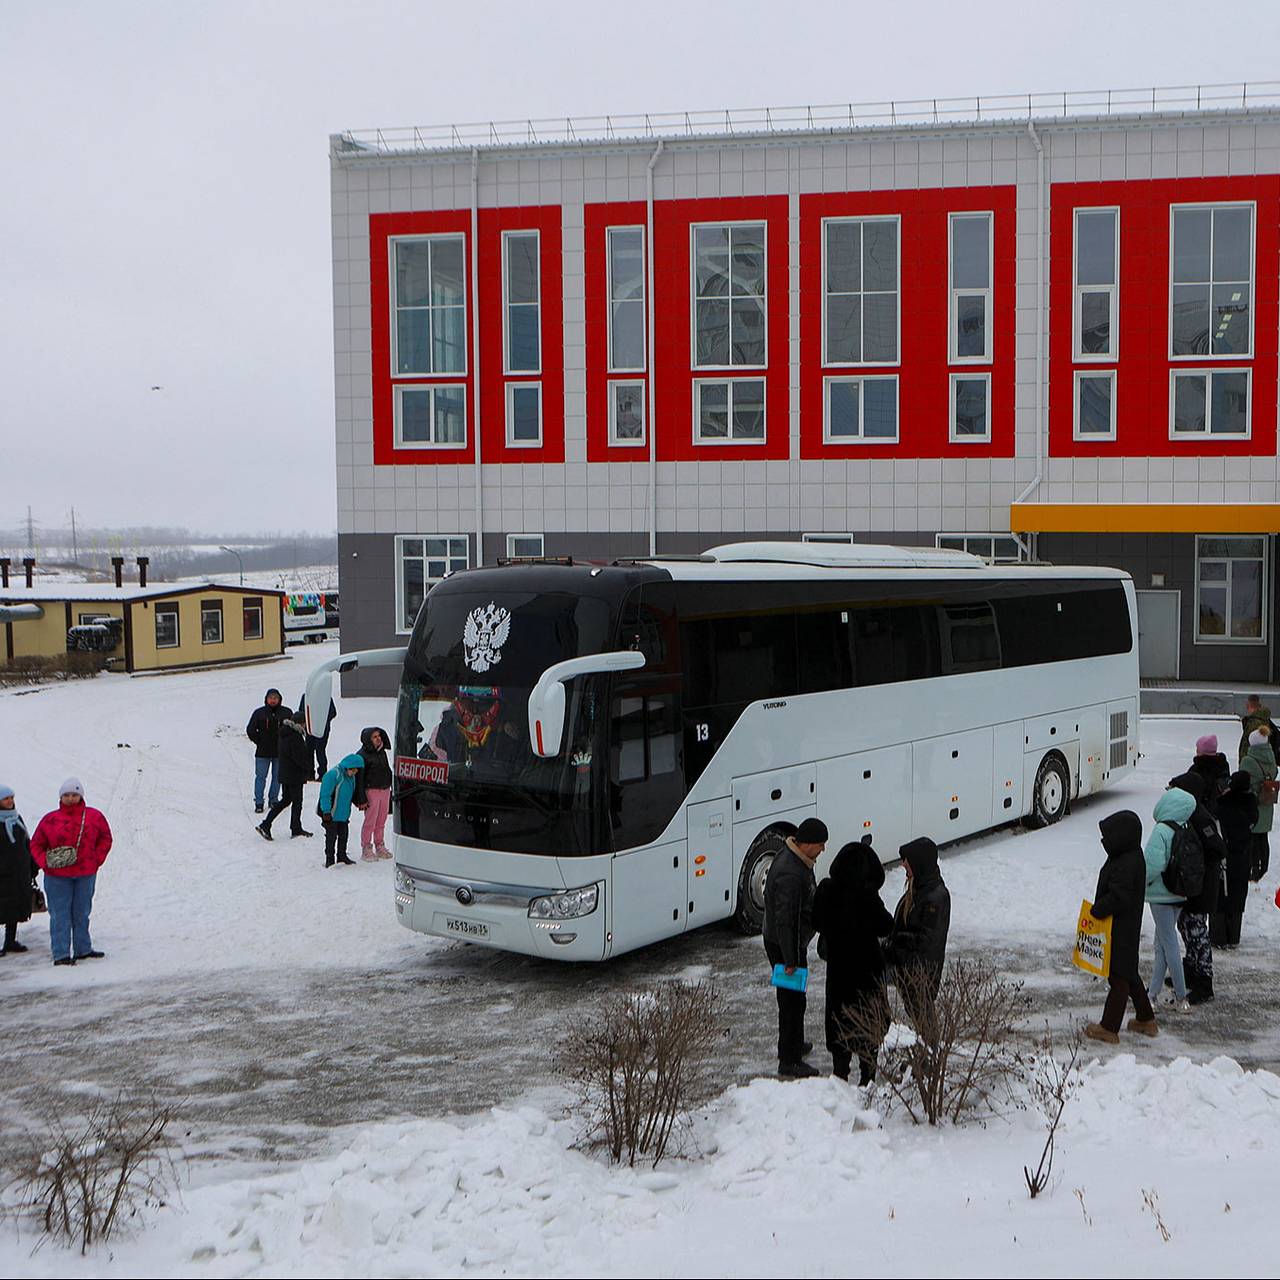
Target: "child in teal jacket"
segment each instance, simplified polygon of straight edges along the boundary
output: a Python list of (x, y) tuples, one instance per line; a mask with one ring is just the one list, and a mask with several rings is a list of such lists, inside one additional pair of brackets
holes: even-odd
[(335, 766), (327, 771), (322, 779), (317, 812), (323, 823), (325, 832), (325, 867), (331, 867), (336, 864), (355, 865), (347, 855), (350, 814), (360, 775), (364, 765), (362, 757), (354, 753), (346, 756)]
[(1169, 973), (1173, 986), (1172, 1000), (1164, 1002), (1179, 1012), (1190, 1012), (1176, 921), (1186, 900), (1169, 891), (1163, 880), (1163, 874), (1169, 864), (1176, 827), (1185, 826), (1195, 811), (1196, 803), (1193, 796), (1179, 788), (1171, 787), (1162, 794), (1154, 808), (1155, 823), (1144, 850), (1147, 875), (1145, 897), (1151, 911), (1155, 928), (1155, 963), (1148, 995), (1154, 1007), (1162, 993), (1165, 974)]

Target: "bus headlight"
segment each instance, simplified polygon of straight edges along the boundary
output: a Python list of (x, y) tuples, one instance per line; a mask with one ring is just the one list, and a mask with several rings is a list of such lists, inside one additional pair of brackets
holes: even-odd
[(584, 917), (594, 912), (598, 904), (598, 885), (592, 885), (534, 899), (529, 904), (528, 917), (539, 920), (564, 920)]
[(403, 894), (410, 897), (415, 895), (415, 885), (413, 879), (402, 869), (397, 867), (395, 873), (395, 891), (399, 894)]

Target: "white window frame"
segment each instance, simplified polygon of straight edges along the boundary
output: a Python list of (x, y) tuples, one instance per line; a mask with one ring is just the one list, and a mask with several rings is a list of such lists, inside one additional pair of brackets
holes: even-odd
[[(948, 313), (948, 350), (949, 364), (960, 366), (989, 365), (993, 363), (994, 336), (993, 331), (993, 285), (995, 269), (994, 246), (995, 210), (959, 210), (948, 213), (948, 235), (947, 282), (949, 294)], [(985, 288), (975, 287), (957, 288), (953, 286), (953, 227), (957, 220), (985, 217), (988, 222), (988, 282)], [(968, 296), (981, 295), (984, 300), (984, 352), (978, 356), (961, 356), (957, 354), (958, 340), (958, 299), (961, 294)]]
[[(202, 645), (223, 644), (225, 640), (224, 607), (220, 600), (215, 609), (207, 607), (203, 599), (200, 606), (200, 625)], [(206, 615), (214, 614), (215, 612), (218, 618), (218, 637), (214, 640), (205, 638), (205, 623)]]
[[(836, 375), (824, 377), (823, 384), (824, 395), (823, 436), (824, 445), (848, 445), (858, 447), (864, 446), (895, 445), (900, 444), (900, 397), (899, 379), (897, 374), (866, 376)], [(863, 384), (869, 381), (893, 382), (894, 386), (895, 408), (895, 433), (891, 436), (866, 436), (864, 432), (865, 424), (865, 414)], [(858, 416), (859, 431), (857, 435), (833, 435), (831, 431), (831, 387), (835, 384), (858, 383)]]
[[(508, 533), (506, 537), (506, 553), (508, 558), (538, 559), (545, 557), (545, 535), (541, 533)], [(539, 550), (534, 554), (522, 553), (517, 551), (514, 544), (517, 540), (522, 538), (537, 539), (539, 544)]]
[[(1252, 436), (1252, 405), (1253, 389), (1252, 366), (1214, 366), (1190, 368), (1181, 367), (1170, 370), (1169, 387), (1169, 439), (1181, 441), (1193, 440), (1233, 442), (1250, 440)], [(1219, 373), (1244, 375), (1246, 382), (1246, 429), (1242, 432), (1213, 432), (1212, 427), (1212, 401), (1211, 380), (1213, 375)], [(1206, 381), (1206, 425), (1204, 431), (1179, 431), (1175, 429), (1176, 385), (1178, 378), (1204, 377)]]
[[(1265, 534), (1249, 535), (1207, 535), (1196, 535), (1195, 554), (1195, 619), (1194, 644), (1203, 645), (1264, 646), (1268, 644), (1268, 626), (1270, 605), (1269, 563), (1271, 539)], [(1262, 542), (1261, 568), (1260, 637), (1233, 637), (1229, 634), (1231, 623), (1231, 601), (1233, 581), (1230, 567), (1233, 557), (1201, 556), (1201, 545), (1204, 540), (1225, 541), (1258, 541)], [(1218, 636), (1201, 634), (1200, 625), (1201, 564), (1206, 561), (1226, 563), (1228, 567), (1225, 583), (1227, 596), (1225, 619), (1228, 634)], [(1238, 559), (1258, 559), (1255, 557), (1238, 557)]]
[(801, 543), (841, 545), (854, 545), (856, 536), (850, 532), (811, 532), (802, 534)]
[[(1120, 237), (1121, 212), (1119, 206), (1089, 206), (1074, 208), (1073, 214), (1073, 359), (1079, 363), (1118, 363), (1119, 354)], [(1114, 217), (1113, 268), (1114, 281), (1111, 285), (1080, 285), (1078, 278), (1079, 253), (1078, 248), (1078, 231), (1080, 214), (1111, 213)], [(1109, 326), (1110, 350), (1106, 353), (1085, 353), (1082, 348), (1082, 296), (1084, 292), (1097, 293), (1105, 289), (1109, 291), (1110, 301)]]
[[(732, 446), (745, 447), (761, 447), (766, 444), (768, 437), (767, 397), (768, 393), (767, 380), (762, 372), (738, 378), (726, 377), (695, 378), (693, 382), (693, 417), (692, 428), (694, 445), (716, 447)], [(733, 435), (734, 394), (732, 388), (733, 384), (742, 382), (759, 382), (765, 385), (762, 400), (762, 412), (764, 420), (764, 429), (760, 438), (738, 438)], [(727, 399), (728, 426), (730, 434), (725, 438), (702, 438), (699, 433), (701, 416), (700, 407), (701, 390), (705, 385), (728, 384), (730, 388)]]
[[(515, 449), (537, 449), (542, 447), (544, 439), (543, 422), (543, 398), (541, 381), (513, 381), (505, 383), (505, 430), (507, 447)], [(538, 401), (538, 434), (536, 440), (517, 440), (514, 436), (514, 398), (517, 390), (536, 389)]]
[(172, 649), (181, 647), (181, 631), (180, 604), (176, 601), (161, 601), (153, 604), (153, 623), (157, 620), (162, 610), (167, 616), (171, 615), (174, 619), (174, 639), (172, 643), (161, 643), (159, 637), (159, 631), (157, 626), (155, 640), (157, 649)]
[[(446, 576), (470, 565), (470, 538), (466, 533), (413, 533), (394, 536), (395, 614), (395, 635), (411, 635), (412, 623), (407, 627), (402, 624), (404, 613), (404, 545), (408, 540), (423, 541), (424, 555), (412, 559), (421, 559), (424, 567), (424, 596), (439, 579), (426, 577), (426, 564), (431, 559), (444, 559), (447, 565)], [(446, 540), (446, 554), (442, 557), (433, 557), (426, 554), (426, 543), (433, 539)], [(451, 540), (461, 541), (464, 549), (462, 563), (455, 565), (453, 556), (447, 544)]]
[[(967, 445), (971, 444), (989, 445), (992, 439), (991, 422), (992, 411), (991, 394), (992, 375), (990, 371), (977, 370), (973, 371), (953, 372), (949, 374), (949, 439), (952, 444)], [(956, 382), (962, 380), (982, 379), (986, 384), (986, 432), (981, 435), (958, 435), (956, 423)]]
[[(1073, 439), (1077, 441), (1094, 442), (1116, 441), (1117, 435), (1117, 369), (1086, 369), (1074, 371), (1073, 388)], [(1110, 402), (1110, 424), (1107, 432), (1082, 432), (1081, 427), (1081, 382), (1086, 379), (1105, 379), (1111, 383)]]
[[(969, 554), (976, 555), (992, 564), (1027, 563), (1032, 559), (1022, 541), (1014, 533), (995, 531), (983, 532), (941, 532), (935, 535), (935, 548), (961, 550)], [(1017, 550), (1013, 557), (995, 555), (994, 544), (995, 538), (1012, 542)], [(970, 550), (970, 540), (992, 539), (992, 556), (986, 556), (978, 552)], [(958, 541), (962, 544), (960, 548), (950, 547), (946, 544)]]
[[(643, 447), (647, 444), (647, 384), (644, 378), (609, 379), (608, 386), (608, 414), (609, 446), (618, 448)], [(641, 415), (641, 435), (637, 438), (620, 439), (617, 436), (615, 387), (638, 387), (640, 391)]]
[[(648, 338), (647, 254), (646, 227), (642, 224), (610, 226), (606, 228), (606, 279), (607, 373), (643, 373), (647, 370)], [(612, 253), (611, 243), (614, 232), (639, 233), (642, 259), (640, 306), (643, 319), (642, 328), (642, 356), (639, 366), (626, 366), (615, 364), (613, 357), (613, 312), (615, 301), (613, 294)], [(623, 301), (634, 302), (638, 300), (630, 299)]]
[[(467, 383), (463, 382), (435, 383), (409, 382), (397, 382), (393, 387), (394, 442), (397, 449), (450, 450), (465, 449), (468, 443), (469, 433)], [(429, 391), (432, 395), (429, 416), (434, 437), (435, 427), (434, 402), (436, 390), (460, 389), (462, 393), (463, 419), (463, 437), (460, 442), (444, 441), (405, 441), (403, 434), (403, 396), (405, 392)]]
[[(502, 311), (504, 374), (518, 376), (522, 375), (539, 376), (543, 373), (542, 293), (541, 270), (541, 234), (538, 228), (510, 228), (502, 232)], [(532, 303), (512, 303), (509, 298), (509, 245), (511, 238), (518, 236), (533, 236), (536, 244), (534, 259), (535, 267), (536, 301)], [(511, 364), (510, 341), (510, 310), (512, 306), (526, 307), (535, 306), (537, 313), (538, 359), (536, 368), (512, 369)]]
[[(822, 359), (824, 368), (897, 368), (901, 366), (902, 352), (902, 245), (901, 216), (896, 215), (833, 217), (822, 219), (821, 246)], [(892, 291), (897, 301), (895, 310), (896, 320), (895, 347), (897, 358), (890, 361), (833, 361), (828, 358), (827, 303), (829, 295), (827, 288), (827, 229), (830, 224), (869, 223), (873, 222), (893, 222), (896, 229), (895, 239), (897, 254), (895, 269), (896, 288)], [(858, 290), (860, 301), (860, 343), (865, 349), (864, 302), (867, 290)], [(872, 290), (876, 294), (890, 292), (882, 290)], [(862, 265), (860, 261), (859, 269), (861, 281)], [(853, 296), (846, 292), (838, 296)]]
[[(1167, 321), (1168, 358), (1171, 362), (1184, 363), (1211, 360), (1242, 361), (1255, 359), (1257, 295), (1258, 274), (1256, 241), (1258, 214), (1256, 201), (1227, 201), (1179, 202), (1170, 205), (1169, 215)], [(1246, 208), (1250, 209), (1249, 286), (1250, 291), (1248, 348), (1245, 352), (1216, 354), (1211, 352), (1201, 353), (1175, 354), (1173, 348), (1174, 228), (1176, 212), (1197, 209), (1217, 210), (1227, 208)], [(1210, 238), (1210, 313), (1212, 318), (1212, 291), (1214, 285), (1212, 255), (1212, 223), (1211, 219)]]
[[(690, 299), (690, 348), (691, 368), (698, 374), (719, 371), (729, 373), (763, 372), (768, 369), (770, 320), (768, 311), (769, 265), (769, 223), (765, 217), (723, 221), (705, 221), (690, 224), (689, 233)], [(728, 229), (759, 226), (763, 229), (764, 269), (764, 292), (759, 297), (763, 304), (765, 361), (760, 364), (699, 364), (697, 360), (697, 312), (696, 231), (710, 227)], [(732, 284), (726, 299), (730, 304), (729, 352), (732, 356)], [(732, 271), (732, 235), (730, 235), (730, 274)], [(758, 295), (740, 295), (754, 297)]]
[[(390, 344), (390, 375), (393, 379), (410, 378), (465, 378), (469, 373), (470, 341), (470, 309), (467, 237), (461, 232), (442, 232), (425, 234), (392, 236), (388, 238), (388, 259), (391, 339)], [(463, 263), (463, 357), (461, 370), (437, 373), (432, 369), (402, 372), (398, 371), (398, 310), (396, 256), (396, 246), (402, 242), (458, 240), (462, 243)], [(432, 310), (430, 306), (416, 310)], [(434, 347), (429, 342), (428, 351)]]

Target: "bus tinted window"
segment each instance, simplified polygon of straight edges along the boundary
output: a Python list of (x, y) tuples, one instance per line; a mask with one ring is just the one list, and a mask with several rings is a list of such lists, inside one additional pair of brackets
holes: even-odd
[(942, 674), (947, 675), (998, 669), (1001, 665), (1001, 651), (994, 613), (990, 604), (984, 601), (975, 603), (945, 605), (938, 608), (938, 623), (941, 642)]
[(1129, 608), (1121, 584), (1047, 583), (1037, 589), (994, 601), (1002, 649), (1002, 665), (1015, 667), (1128, 652), (1132, 646)]

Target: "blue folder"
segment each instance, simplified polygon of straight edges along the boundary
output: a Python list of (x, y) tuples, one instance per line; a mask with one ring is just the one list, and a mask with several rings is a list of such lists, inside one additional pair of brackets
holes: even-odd
[(771, 984), (776, 987), (797, 991), (802, 993), (806, 991), (809, 972), (807, 968), (796, 968), (791, 974), (787, 974), (785, 968), (782, 964), (776, 964), (773, 969)]

